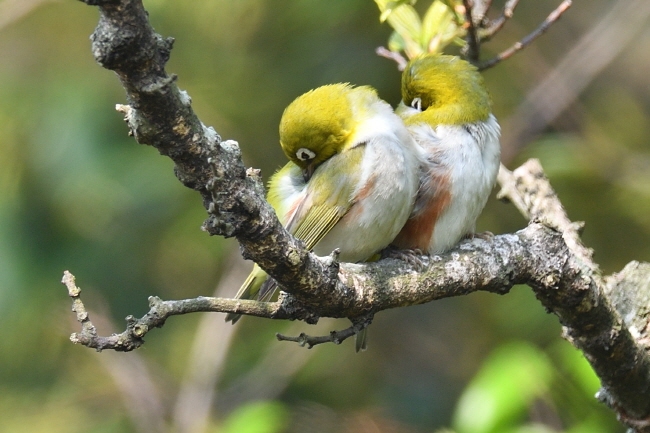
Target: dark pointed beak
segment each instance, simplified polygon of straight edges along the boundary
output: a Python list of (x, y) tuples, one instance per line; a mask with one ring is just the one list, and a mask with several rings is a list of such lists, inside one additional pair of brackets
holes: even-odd
[(309, 164), (302, 170), (303, 176), (305, 182), (309, 182), (314, 172), (315, 168), (313, 164)]

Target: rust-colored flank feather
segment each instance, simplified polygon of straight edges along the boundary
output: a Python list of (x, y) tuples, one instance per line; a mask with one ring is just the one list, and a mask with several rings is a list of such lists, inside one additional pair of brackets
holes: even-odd
[(408, 220), (394, 241), (393, 244), (399, 248), (404, 249), (418, 249), (422, 251), (428, 251), (434, 234), (434, 229), (437, 221), (446, 209), (451, 201), (450, 184), (449, 176), (439, 175), (430, 177), (431, 185), (436, 185), (429, 191), (430, 199), (423, 201), (427, 204)]

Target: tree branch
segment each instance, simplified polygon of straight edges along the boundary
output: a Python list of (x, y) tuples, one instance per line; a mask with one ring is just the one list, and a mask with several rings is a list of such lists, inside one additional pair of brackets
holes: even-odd
[(647, 23), (650, 18), (650, 3), (646, 0), (632, 0), (623, 2), (614, 2), (604, 15), (597, 19), (589, 30), (574, 42), (573, 46), (541, 81), (528, 91), (525, 100), (511, 113), (509, 118), (502, 119), (501, 126), (505, 133), (502, 138), (502, 157), (504, 161), (511, 160), (525, 144), (530, 142), (569, 106), (575, 104), (582, 91), (594, 81), (596, 77), (636, 40), (641, 31), (647, 27)]
[(492, 0), (473, 0), (472, 10), (472, 14), (474, 17), (475, 21), (481, 23), (481, 27), (484, 27), (484, 23), (487, 21), (486, 15), (492, 4)]
[(386, 58), (395, 62), (399, 71), (403, 71), (408, 63), (408, 60), (403, 57), (399, 52), (392, 51), (382, 46), (376, 48), (375, 52), (378, 56)]
[(167, 75), (165, 68), (173, 43), (173, 38), (163, 38), (152, 30), (141, 0), (81, 0), (88, 4), (99, 6), (100, 21), (91, 38), (94, 57), (100, 65), (116, 72), (127, 94), (128, 105), (117, 105), (117, 110), (123, 113), (131, 133), (139, 143), (151, 145), (175, 162), (175, 174), (184, 185), (201, 193), (204, 205), (211, 215), (202, 226), (210, 235), (234, 236), (239, 241), (243, 256), (256, 262), (280, 283), (309, 302), (326, 295), (334, 299), (345, 288), (334, 278), (335, 272), (328, 271), (324, 264), (306, 250), (301, 242), (290, 236), (278, 221), (274, 211), (264, 198), (264, 190), (257, 171), (244, 169), (238, 144), (233, 141), (222, 142), (215, 130), (202, 124), (191, 108), (191, 97), (175, 85), (176, 75)]
[[(610, 299), (607, 295), (612, 293), (612, 277), (608, 287), (598, 273), (598, 267), (592, 260), (592, 251), (584, 247), (578, 237), (582, 224), (571, 223), (537, 160), (531, 160), (510, 174), (503, 166), (499, 174), (499, 181), (503, 187), (499, 196), (524, 205), (523, 213), (533, 220), (542, 221), (548, 226), (560, 230), (569, 255), (568, 265), (573, 269), (557, 281), (556, 291), (546, 290), (535, 281), (529, 282), (537, 297), (547, 309), (557, 315), (564, 327), (562, 335), (584, 354), (601, 381), (602, 387), (597, 397), (616, 411), (621, 421), (638, 432), (650, 432), (650, 423), (643, 425), (650, 418), (650, 358), (639, 333), (632, 334), (621, 317), (631, 317), (629, 309), (634, 308), (634, 313), (647, 312), (650, 295), (650, 271), (646, 276), (646, 291), (640, 290), (644, 295), (635, 298), (626, 297), (627, 302), (617, 302), (618, 296)], [(650, 325), (647, 315), (640, 315), (635, 329), (645, 329)], [(633, 283), (635, 291), (640, 289), (641, 285)], [(554, 274), (548, 274), (547, 278), (555, 280)]]
[[(650, 376), (650, 362), (643, 348), (639, 346), (605, 296), (598, 277), (573, 254), (560, 233), (539, 223), (533, 223), (516, 234), (495, 236), (491, 241), (477, 239), (463, 242), (454, 250), (441, 256), (423, 257), (424, 271), (418, 272), (408, 263), (392, 259), (364, 265), (342, 264), (340, 278), (356, 289), (357, 297), (350, 309), (341, 311), (330, 305), (322, 305), (322, 310), (310, 308), (318, 316), (325, 316), (331, 311), (338, 312), (330, 317), (346, 317), (361, 316), (369, 307), (375, 312), (390, 308), (419, 304), (447, 297), (465, 295), (478, 290), (504, 294), (515, 284), (528, 284), (545, 307), (558, 316), (565, 329), (565, 337), (584, 353), (603, 382), (603, 388), (619, 408), (624, 406), (626, 413), (639, 414), (635, 419), (641, 419), (650, 409)], [(70, 274), (66, 273), (64, 280), (73, 299), (78, 318), (84, 325), (83, 331), (70, 337), (74, 342), (98, 349), (132, 350), (142, 345), (144, 335), (153, 328), (162, 326), (167, 318), (173, 315), (202, 311), (234, 312), (276, 319), (300, 318), (306, 313), (296, 310), (291, 296), (284, 294), (278, 302), (271, 303), (204, 297), (178, 301), (163, 301), (154, 297), (150, 298), (151, 310), (141, 319), (127, 318), (127, 329), (123, 333), (109, 337), (98, 337), (79, 298), (79, 290)]]
[[(190, 96), (177, 88), (174, 77), (164, 71), (174, 40), (157, 35), (149, 24), (141, 0), (83, 0), (100, 8), (100, 22), (92, 37), (94, 58), (103, 66), (115, 71), (127, 93), (128, 106), (118, 106), (138, 142), (151, 145), (175, 162), (175, 173), (183, 184), (198, 191), (209, 214), (203, 228), (212, 235), (235, 236), (240, 243), (243, 255), (254, 260), (286, 289), (275, 303), (205, 297), (173, 301), (150, 297), (150, 311), (138, 320), (129, 315), (125, 332), (107, 337), (98, 336), (83, 304), (73, 276), (66, 271), (63, 279), (83, 330), (71, 336), (72, 341), (97, 349), (132, 350), (143, 344), (143, 337), (153, 328), (162, 326), (170, 316), (201, 311), (231, 312), (275, 319), (299, 319), (313, 324), (321, 317), (349, 317), (356, 324), (362, 323), (362, 318), (386, 309), (418, 304), (481, 290), (504, 294), (515, 284), (528, 284), (545, 307), (558, 316), (567, 339), (582, 351), (602, 381), (601, 399), (617, 411), (622, 421), (640, 432), (650, 432), (646, 422), (650, 414), (650, 361), (644, 345), (636, 341), (647, 337), (647, 317), (635, 325), (633, 333), (613, 306), (629, 304), (611, 300), (605, 295), (611, 292), (600, 277), (589, 250), (583, 247), (578, 236), (580, 226), (570, 222), (538, 163), (530, 162), (511, 173), (503, 171), (500, 178), (505, 188), (500, 195), (518, 204), (533, 221), (528, 227), (514, 234), (496, 236), (489, 240), (475, 239), (463, 242), (447, 254), (422, 258), (422, 268), (392, 258), (369, 264), (338, 264), (335, 254), (322, 260), (305, 250), (303, 244), (286, 232), (265, 200), (258, 172), (244, 168), (237, 142), (222, 141), (214, 129), (204, 126), (192, 111)], [(607, 280), (617, 286), (620, 280)]]
[(508, 0), (505, 4), (502, 11), (501, 15), (496, 19), (489, 23), (486, 29), (481, 32), (481, 41), (485, 42), (489, 40), (501, 30), (507, 21), (514, 15), (514, 11), (520, 0)]
[(372, 316), (370, 313), (360, 320), (356, 320), (353, 325), (341, 331), (332, 331), (326, 336), (310, 336), (304, 333), (301, 333), (296, 337), (287, 336), (276, 332), (276, 338), (280, 341), (286, 341), (295, 342), (304, 347), (305, 346), (310, 349), (317, 345), (327, 343), (341, 344), (342, 342), (351, 337), (358, 335), (361, 331), (369, 326), (372, 320)]
[(476, 24), (473, 12), (473, 0), (463, 0), (463, 4), (465, 11), (465, 24), (467, 27), (466, 38), (466, 42), (463, 48), (463, 53), (469, 62), (475, 64), (478, 62), (480, 53), (480, 41), (477, 32)]
[(532, 158), (513, 173), (501, 165), (498, 176), (498, 181), (502, 188), (496, 198), (512, 201), (525, 218), (531, 221), (540, 222), (561, 232), (566, 243), (574, 255), (582, 260), (593, 272), (597, 272), (598, 268), (592, 260), (593, 251), (583, 246), (580, 238), (580, 233), (584, 227), (584, 223), (570, 221), (559, 199), (548, 181), (538, 160)]

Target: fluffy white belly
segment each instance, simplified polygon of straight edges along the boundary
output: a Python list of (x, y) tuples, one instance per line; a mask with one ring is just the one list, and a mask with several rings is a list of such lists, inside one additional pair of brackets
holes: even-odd
[(438, 126), (434, 129), (424, 126), (413, 131), (416, 139), (435, 162), (432, 166), (431, 170), (446, 173), (449, 177), (450, 199), (449, 204), (439, 217), (436, 223), (428, 251), (431, 255), (451, 249), (463, 236), (474, 232), (476, 220), (484, 207), (496, 181), (500, 160), (499, 127), (494, 117), (490, 116), (487, 122), (469, 125)]

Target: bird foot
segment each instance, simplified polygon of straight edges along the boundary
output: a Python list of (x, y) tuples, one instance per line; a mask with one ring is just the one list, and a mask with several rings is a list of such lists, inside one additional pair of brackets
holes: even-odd
[(390, 246), (382, 251), (381, 256), (382, 259), (386, 258), (390, 258), (404, 261), (420, 271), (426, 268), (427, 265), (423, 259), (423, 258), (428, 256), (428, 254), (417, 248), (413, 249), (398, 249), (394, 246)]

